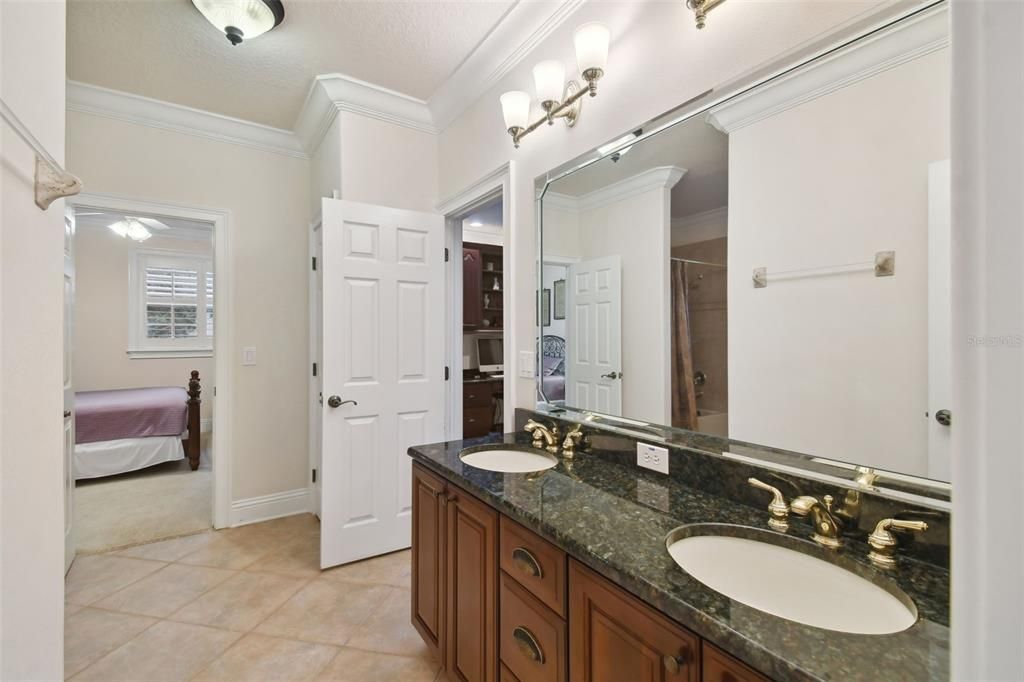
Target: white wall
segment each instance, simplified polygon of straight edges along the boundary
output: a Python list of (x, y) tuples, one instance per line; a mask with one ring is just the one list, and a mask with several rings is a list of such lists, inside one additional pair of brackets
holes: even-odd
[[(927, 164), (949, 157), (949, 50), (945, 48), (733, 132), (729, 141), (729, 185), (728, 290), (730, 437), (920, 475), (927, 475)], [(868, 261), (880, 250), (896, 250), (896, 276), (876, 279), (870, 270), (854, 274), (772, 281), (771, 272)], [(769, 287), (756, 290), (750, 281), (753, 268), (768, 267)]]
[[(725, 3), (713, 11), (706, 30), (696, 31), (692, 14), (682, 2), (646, 3), (586, 3), (497, 83), (440, 135), (440, 196), (449, 196), (461, 191), (510, 159), (514, 159), (513, 196), (509, 198), (516, 220), (509, 249), (514, 280), (506, 294), (506, 305), (513, 309), (513, 324), (507, 331), (516, 351), (532, 351), (535, 340), (536, 236), (534, 179), (548, 171), (715, 86), (720, 85), (847, 22), (862, 18), (890, 4), (876, 0), (797, 1)], [(543, 128), (524, 139), (521, 148), (515, 151), (503, 125), (498, 97), (509, 89), (533, 90), (531, 68), (540, 59), (557, 58), (570, 67), (574, 64), (572, 33), (576, 26), (593, 19), (608, 23), (613, 35), (607, 74), (600, 82), (596, 99), (585, 98), (579, 125), (568, 131), (562, 124)], [(517, 407), (531, 407), (535, 398), (535, 380), (516, 378), (507, 383), (508, 401)]]
[(411, 210), (433, 212), (438, 202), (438, 144), (436, 135), (343, 111), (338, 114), (341, 144), (341, 198), (349, 200)]
[[(1024, 536), (1020, 533), (1019, 502), (1024, 496), (1024, 430), (1020, 427), (1024, 406), (1024, 313), (1024, 202), (1021, 191), (1024, 186), (1024, 80), (1020, 77), (1024, 56), (1024, 4), (1017, 2), (960, 2), (952, 2), (953, 75), (952, 98), (952, 183), (954, 375), (953, 436), (952, 593), (952, 680), (1024, 680), (1024, 649), (1021, 645), (1024, 604)], [(978, 336), (1012, 340), (988, 344), (974, 341)]]
[[(64, 524), (62, 430), (62, 325), (63, 201), (56, 201), (45, 213), (33, 204), (34, 154), (4, 125), (0, 134), (0, 364), (0, 680), (63, 680), (63, 606)], [(61, 0), (42, 2), (0, 2), (0, 95), (59, 162), (64, 157), (65, 74), (65, 6)]]
[[(232, 405), (232, 500), (239, 500), (308, 486), (308, 241), (310, 174), (307, 160), (77, 112), (68, 113), (69, 167), (83, 179), (88, 191), (230, 211), (232, 301), (236, 355), (218, 361), (235, 363)], [(258, 365), (241, 367), (241, 347), (257, 347)]]
[[(213, 357), (179, 358), (130, 358), (126, 352), (129, 345), (129, 271), (137, 243), (119, 236), (104, 227), (96, 226), (83, 227), (79, 224), (75, 243), (76, 259), (75, 334), (73, 348), (74, 384), (76, 391), (157, 386), (186, 386), (192, 369), (198, 370), (207, 390), (203, 391), (201, 413), (204, 420), (212, 419), (214, 372)], [(213, 247), (210, 240), (197, 241), (154, 236), (142, 244), (141, 248), (195, 252), (213, 258)]]
[(314, 218), (320, 216), (322, 209), (321, 199), (333, 197), (333, 191), (340, 191), (342, 186), (341, 179), (341, 119), (336, 117), (329, 127), (322, 140), (310, 159), (310, 215)]

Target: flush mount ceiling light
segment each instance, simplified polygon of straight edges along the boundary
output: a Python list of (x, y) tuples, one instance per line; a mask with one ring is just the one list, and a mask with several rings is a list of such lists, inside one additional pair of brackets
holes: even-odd
[(150, 238), (152, 234), (137, 218), (125, 218), (108, 226), (113, 232), (119, 236), (131, 239), (135, 241), (141, 242)]
[(693, 11), (695, 15), (696, 27), (702, 30), (705, 26), (707, 13), (725, 1), (726, 0), (686, 0), (686, 6)]
[(529, 123), (531, 103), (530, 95), (523, 91), (512, 91), (504, 93), (500, 98), (506, 129), (512, 137), (514, 145), (518, 149), (521, 139), (545, 123), (552, 126), (556, 118), (563, 118), (568, 128), (574, 127), (579, 117), (582, 105), (581, 98), (588, 93), (592, 97), (596, 96), (596, 83), (603, 76), (607, 63), (610, 34), (608, 27), (601, 23), (594, 22), (581, 25), (574, 33), (574, 43), (579, 71), (588, 86), (583, 90), (573, 79), (565, 83), (565, 67), (556, 60), (541, 61), (533, 69), (536, 93), (545, 115), (533, 123)]
[(281, 0), (192, 0), (193, 4), (206, 19), (225, 35), (232, 45), (240, 44), (244, 40), (250, 40), (272, 29), (281, 23), (284, 17), (284, 8)]

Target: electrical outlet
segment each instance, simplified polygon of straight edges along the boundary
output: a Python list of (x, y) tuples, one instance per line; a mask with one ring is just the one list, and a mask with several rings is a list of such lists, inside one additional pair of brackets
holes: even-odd
[(638, 466), (659, 472), (665, 474), (669, 473), (668, 449), (638, 442), (637, 445), (637, 462)]
[(532, 351), (519, 351), (518, 373), (519, 377), (531, 379), (535, 377), (534, 354)]

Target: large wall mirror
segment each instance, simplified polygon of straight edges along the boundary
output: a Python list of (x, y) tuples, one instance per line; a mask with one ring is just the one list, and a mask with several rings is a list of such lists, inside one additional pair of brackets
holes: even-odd
[(804, 455), (815, 461), (832, 460), (942, 481), (949, 481), (951, 372), (950, 289), (950, 56), (946, 7), (939, 3), (746, 90), (668, 115), (552, 173), (540, 183), (539, 332), (538, 389), (546, 409), (570, 408), (642, 425), (658, 425)]

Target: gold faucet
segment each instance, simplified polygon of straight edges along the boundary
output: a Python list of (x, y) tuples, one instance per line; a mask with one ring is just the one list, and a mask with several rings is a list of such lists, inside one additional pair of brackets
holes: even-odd
[(768, 523), (769, 527), (780, 532), (785, 532), (789, 529), (788, 518), (790, 508), (786, 503), (783, 495), (779, 489), (763, 482), (756, 478), (748, 478), (748, 483), (752, 486), (771, 493), (773, 498), (769, 504), (768, 509), (770, 516)]
[(832, 511), (833, 499), (832, 495), (826, 495), (819, 499), (813, 496), (801, 496), (793, 499), (790, 505), (790, 511), (800, 516), (810, 515), (814, 528), (812, 539), (819, 544), (830, 549), (838, 549), (841, 545), (842, 522)]
[(871, 547), (868, 556), (874, 565), (884, 568), (891, 568), (896, 565), (895, 552), (898, 542), (892, 531), (897, 530), (922, 532), (927, 530), (928, 526), (925, 522), (887, 518), (879, 521), (874, 530), (868, 537), (868, 543)]
[(559, 450), (558, 445), (559, 430), (557, 424), (553, 424), (549, 427), (542, 424), (531, 419), (524, 425), (524, 430), (532, 434), (533, 438), (532, 444), (535, 448), (547, 450), (550, 454), (558, 454)]
[(562, 454), (565, 459), (572, 460), (578, 447), (581, 449), (587, 445), (587, 438), (582, 429), (582, 424), (576, 424), (566, 435), (562, 443)]

